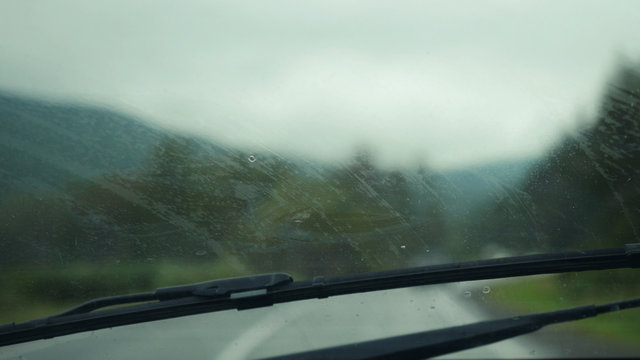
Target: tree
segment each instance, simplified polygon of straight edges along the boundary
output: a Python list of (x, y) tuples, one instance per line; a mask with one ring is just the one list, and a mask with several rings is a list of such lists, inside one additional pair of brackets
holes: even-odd
[(310, 276), (315, 274), (332, 275), (406, 266), (424, 249), (426, 239), (433, 234), (434, 228), (424, 225), (435, 218), (434, 223), (439, 223), (441, 214), (428, 211), (433, 204), (429, 201), (418, 202), (419, 196), (404, 174), (398, 171), (383, 171), (374, 166), (368, 154), (358, 153), (349, 165), (341, 168), (329, 169), (320, 175), (312, 176), (290, 170), (289, 176), (278, 181), (268, 195), (260, 202), (254, 215), (243, 229), (246, 236), (254, 239), (254, 247), (246, 249), (249, 261), (260, 266), (259, 271), (290, 270)]
[(551, 250), (573, 248), (616, 246), (640, 239), (640, 213), (636, 210), (640, 197), (640, 73), (640, 66), (627, 64), (621, 67), (606, 88), (596, 120), (592, 126), (566, 139), (537, 165), (533, 169), (520, 191), (528, 197), (526, 204), (499, 202), (491, 211), (490, 225), (484, 231), (484, 236), (507, 239), (513, 248), (534, 250)]

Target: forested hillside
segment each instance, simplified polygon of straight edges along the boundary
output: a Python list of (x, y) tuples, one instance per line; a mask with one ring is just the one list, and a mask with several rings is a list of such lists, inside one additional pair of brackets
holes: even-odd
[(566, 249), (610, 247), (640, 241), (640, 180), (638, 176), (640, 171), (640, 67), (628, 65), (621, 68), (606, 86), (595, 121), (591, 126), (567, 138), (534, 166), (524, 182), (506, 197), (499, 199), (483, 221), (489, 226), (477, 230), (483, 237), (483, 241), (497, 241), (510, 248), (531, 251), (543, 251), (553, 249)]
[[(359, 154), (346, 166), (309, 168), (269, 154), (252, 155), (239, 150), (221, 148), (204, 141), (144, 127), (123, 117), (110, 114), (105, 118), (86, 109), (61, 111), (61, 107), (53, 107), (55, 115), (51, 121), (44, 106), (9, 106), (21, 102), (14, 100), (4, 104), (2, 135), (16, 139), (7, 143), (3, 167), (5, 184), (0, 206), (0, 265), (13, 266), (67, 264), (79, 261), (142, 261), (163, 259), (205, 261), (232, 257), (261, 271), (289, 268), (304, 268), (311, 272), (361, 271), (377, 267), (391, 267), (404, 265), (417, 253), (427, 251), (443, 242), (442, 205), (432, 196), (417, 196), (419, 191), (401, 172), (376, 169), (366, 153)], [(110, 144), (93, 137), (117, 138), (118, 144)], [(54, 133), (45, 131), (47, 126), (54, 128)], [(429, 179), (425, 176), (420, 182), (427, 184)], [(29, 147), (19, 146), (28, 141)]]

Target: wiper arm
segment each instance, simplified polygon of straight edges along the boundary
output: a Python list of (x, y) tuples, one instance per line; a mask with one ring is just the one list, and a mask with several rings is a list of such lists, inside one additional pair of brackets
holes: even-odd
[(632, 308), (640, 307), (640, 298), (631, 300), (616, 302), (598, 306), (592, 305), (561, 310), (475, 323), (442, 329), (427, 331), (375, 340), (267, 358), (262, 360), (278, 360), (301, 359), (307, 360), (320, 359), (341, 359), (348, 360), (371, 359), (422, 359), (447, 354), (458, 351), (482, 346), (536, 331), (548, 325), (594, 317), (600, 314)]
[[(92, 330), (229, 309), (243, 309), (269, 306), (278, 303), (372, 291), (392, 289), (423, 285), (532, 275), (581, 271), (640, 267), (640, 243), (618, 248), (511, 257), (356, 274), (329, 278), (318, 276), (311, 280), (294, 282), (289, 275), (281, 273), (241, 277), (159, 289), (154, 292), (110, 297), (93, 300), (60, 314), (16, 324), (0, 325), (0, 346)], [(93, 311), (107, 306), (133, 304), (125, 307)]]
[(95, 299), (85, 303), (59, 314), (48, 317), (55, 318), (77, 314), (88, 313), (94, 310), (110, 306), (144, 302), (159, 301), (165, 301), (169, 300), (195, 296), (208, 297), (223, 297), (227, 295), (232, 298), (238, 298), (242, 296), (264, 294), (268, 290), (278, 285), (292, 282), (293, 280), (288, 274), (280, 273), (273, 273), (210, 281), (199, 283), (163, 288), (159, 288), (154, 292), (142, 293), (108, 297)]

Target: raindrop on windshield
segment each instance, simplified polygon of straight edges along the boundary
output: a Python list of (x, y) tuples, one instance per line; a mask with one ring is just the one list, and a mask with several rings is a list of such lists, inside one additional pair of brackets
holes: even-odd
[(404, 249), (407, 247), (404, 245), (399, 246), (402, 248), (400, 249)]
[(491, 288), (488, 286), (484, 286), (482, 290), (483, 293), (486, 294), (490, 293), (491, 292)]
[(469, 291), (464, 291), (463, 295), (468, 298), (471, 297), (471, 292)]
[(253, 155), (251, 155), (248, 157), (248, 161), (252, 163), (256, 161), (256, 157)]
[(195, 255), (198, 256), (203, 256), (207, 254), (207, 251), (203, 250), (199, 250), (195, 252)]

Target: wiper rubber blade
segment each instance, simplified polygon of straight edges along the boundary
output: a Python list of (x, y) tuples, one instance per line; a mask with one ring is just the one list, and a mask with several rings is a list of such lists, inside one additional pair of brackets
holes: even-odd
[(427, 331), (381, 339), (350, 344), (266, 358), (262, 360), (281, 360), (300, 359), (304, 360), (327, 359), (359, 360), (366, 359), (422, 359), (442, 355), (486, 345), (536, 331), (548, 325), (594, 317), (600, 314), (631, 308), (640, 307), (640, 298), (596, 306), (592, 305), (573, 308), (562, 310), (474, 323), (465, 325)]
[[(393, 289), (424, 285), (545, 274), (607, 269), (640, 268), (640, 242), (618, 248), (510, 257), (355, 274), (328, 278), (317, 276), (311, 280), (295, 281), (287, 274), (279, 273), (240, 277), (158, 289), (154, 292), (109, 297), (92, 300), (60, 314), (16, 324), (0, 325), (0, 346), (117, 326), (231, 309), (244, 309), (269, 306), (279, 303), (373, 291)], [(113, 305), (129, 305), (122, 307), (93, 311)]]

